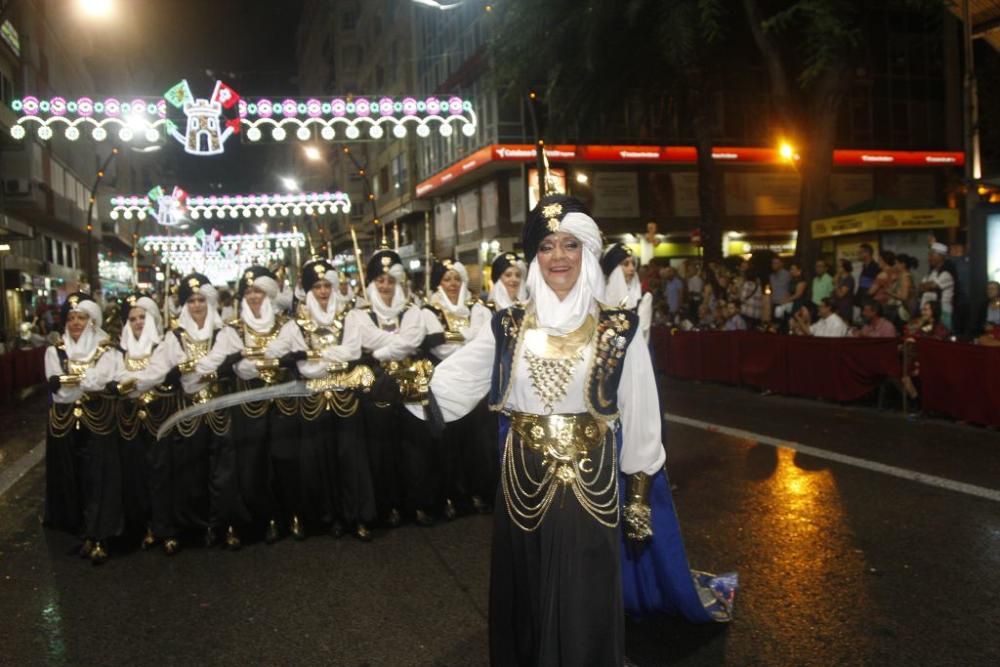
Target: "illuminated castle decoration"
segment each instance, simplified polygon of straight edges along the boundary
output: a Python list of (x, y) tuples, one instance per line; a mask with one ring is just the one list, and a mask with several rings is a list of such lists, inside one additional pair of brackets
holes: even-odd
[(239, 112), (239, 96), (234, 89), (221, 81), (217, 81), (211, 99), (194, 98), (185, 79), (165, 93), (164, 98), (176, 109), (182, 110), (186, 119), (184, 132), (180, 131), (177, 123), (172, 122), (168, 124), (168, 131), (177, 141), (184, 145), (186, 152), (195, 155), (204, 156), (221, 154), (224, 150), (224, 143), (233, 134), (239, 132), (240, 125)]
[(186, 80), (182, 80), (160, 97), (105, 98), (95, 99), (85, 95), (73, 98), (58, 96), (40, 99), (31, 95), (10, 101), (9, 108), (19, 116), (10, 129), (10, 136), (17, 141), (24, 140), (32, 128), (40, 141), (47, 141), (59, 134), (69, 142), (87, 138), (97, 142), (113, 141), (159, 144), (168, 136), (180, 143), (190, 155), (209, 156), (222, 153), (228, 137), (239, 133), (249, 144), (264, 140), (333, 141), (379, 140), (386, 137), (402, 139), (412, 130), (419, 138), (429, 138), (434, 130), (442, 137), (451, 137), (457, 132), (472, 138), (477, 132), (477, 117), (471, 101), (456, 96), (400, 97), (353, 96), (273, 99), (269, 98), (245, 99), (226, 83), (217, 80), (210, 99), (195, 98)]
[(149, 191), (147, 196), (151, 202), (155, 203), (156, 208), (151, 210), (153, 216), (160, 225), (167, 226), (178, 226), (184, 221), (186, 206), (187, 193), (179, 187), (174, 187), (171, 193), (167, 194), (160, 185)]

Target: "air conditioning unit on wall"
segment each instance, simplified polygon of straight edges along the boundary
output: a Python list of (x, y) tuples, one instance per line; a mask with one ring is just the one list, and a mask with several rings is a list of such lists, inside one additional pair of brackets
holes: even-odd
[(3, 190), (5, 195), (10, 196), (26, 196), (31, 194), (31, 180), (15, 178), (16, 179), (5, 179), (3, 182)]

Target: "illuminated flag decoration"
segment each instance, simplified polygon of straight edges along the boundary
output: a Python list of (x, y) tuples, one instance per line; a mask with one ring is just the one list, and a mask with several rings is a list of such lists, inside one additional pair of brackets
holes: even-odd
[(164, 99), (176, 108), (182, 108), (185, 104), (194, 100), (194, 99), (187, 81), (184, 79), (164, 93)]
[(223, 110), (224, 124), (225, 128), (232, 133), (239, 133), (241, 124), (240, 111), (239, 104), (240, 100), (240, 96), (233, 88), (221, 81), (217, 81), (216, 87), (212, 97), (212, 102), (220, 104)]
[(234, 89), (221, 81), (217, 81), (215, 91), (212, 97), (212, 101), (220, 103), (224, 109), (230, 109), (238, 104), (240, 97)]

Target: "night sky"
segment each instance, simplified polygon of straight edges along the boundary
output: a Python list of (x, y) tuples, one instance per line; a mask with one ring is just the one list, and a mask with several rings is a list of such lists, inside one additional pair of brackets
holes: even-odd
[[(209, 97), (218, 78), (245, 96), (299, 95), (296, 78), (296, 34), (303, 4), (302, 0), (261, 1), (231, 0), (119, 0), (130, 19), (146, 27), (139, 33), (133, 33), (121, 47), (130, 51), (129, 60), (136, 64), (134, 75), (148, 90), (134, 92), (157, 96), (186, 77), (195, 96)], [(188, 156), (174, 141), (168, 141), (161, 152), (149, 156), (162, 161), (175, 175), (176, 184), (193, 193), (225, 192), (276, 191), (280, 189), (269, 162), (295, 148), (294, 144), (247, 145), (234, 135), (226, 142), (224, 155), (209, 157)]]

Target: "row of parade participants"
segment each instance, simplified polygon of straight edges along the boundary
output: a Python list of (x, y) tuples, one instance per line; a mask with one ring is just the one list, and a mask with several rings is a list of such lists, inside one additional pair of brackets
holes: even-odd
[[(62, 342), (46, 351), (45, 366), (51, 398), (46, 454), (45, 525), (80, 537), (79, 555), (98, 565), (108, 560), (111, 543), (134, 538), (145, 550), (160, 544), (167, 555), (177, 554), (184, 542), (239, 549), (245, 537), (261, 537), (271, 544), (287, 533), (299, 540), (320, 529), (339, 537), (349, 532), (363, 541), (371, 541), (373, 526), (396, 527), (406, 518), (425, 526), (463, 511), (491, 512), (499, 474), (496, 420), (483, 401), (467, 417), (436, 431), (401, 407), (397, 398), (425, 404), (432, 367), (469, 342), (496, 311), (526, 300), (524, 263), (511, 253), (500, 254), (492, 264), (493, 286), (487, 303), (470, 297), (467, 271), (458, 261), (434, 261), (431, 278), (432, 294), (424, 305), (404, 290), (408, 280), (398, 254), (383, 247), (368, 259), (364, 292), (356, 296), (328, 261), (314, 258), (300, 267), (301, 294), (288, 315), (277, 305), (279, 281), (266, 267), (250, 267), (238, 280), (238, 318), (222, 323), (213, 286), (203, 274), (184, 275), (177, 287), (180, 314), (165, 332), (158, 304), (149, 295), (133, 294), (121, 305), (122, 331), (116, 343), (101, 329), (102, 311), (88, 293), (71, 294), (64, 303)], [(604, 251), (601, 265), (607, 280), (606, 302), (639, 310), (641, 333), (648, 338), (651, 296), (642, 294), (630, 248), (616, 243)]]

